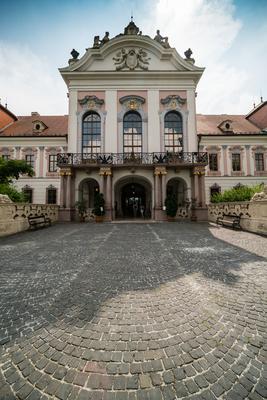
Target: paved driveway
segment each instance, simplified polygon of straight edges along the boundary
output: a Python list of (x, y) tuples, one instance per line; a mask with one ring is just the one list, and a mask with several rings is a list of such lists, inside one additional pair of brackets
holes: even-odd
[(209, 226), (205, 224), (75, 224), (57, 225), (50, 228), (1, 239), (0, 256), (0, 399), (36, 399), (151, 400), (187, 398), (198, 399), (262, 399), (267, 397), (267, 337), (266, 316), (267, 240), (259, 236)]

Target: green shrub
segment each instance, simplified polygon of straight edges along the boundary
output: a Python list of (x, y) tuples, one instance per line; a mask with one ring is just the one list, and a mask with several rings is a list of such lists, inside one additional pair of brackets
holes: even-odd
[(254, 194), (258, 192), (262, 192), (263, 190), (263, 184), (257, 184), (259, 185), (251, 186), (252, 187), (246, 186), (241, 186), (234, 188), (226, 190), (222, 193), (218, 193), (214, 194), (211, 198), (211, 203), (231, 202), (250, 201)]
[(15, 187), (7, 183), (3, 183), (1, 184), (0, 185), (0, 194), (4, 194), (9, 196), (10, 199), (14, 202), (25, 202), (27, 201), (23, 192), (18, 191)]

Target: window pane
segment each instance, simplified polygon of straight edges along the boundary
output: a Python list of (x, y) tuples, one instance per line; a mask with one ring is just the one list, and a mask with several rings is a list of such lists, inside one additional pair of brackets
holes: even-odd
[(262, 153), (255, 153), (255, 163), (256, 171), (264, 171), (264, 154)]
[(232, 156), (232, 170), (235, 171), (239, 171), (241, 170), (240, 155), (239, 153), (233, 153)]
[[(125, 114), (123, 122), (123, 139), (124, 153), (129, 152), (129, 153), (142, 151), (142, 121), (141, 117), (138, 113), (134, 111), (131, 111), (126, 114)], [(139, 147), (135, 146), (140, 146), (140, 149)]]
[(209, 169), (212, 171), (217, 171), (218, 169), (218, 164), (217, 153), (210, 153), (209, 156)]
[(95, 112), (91, 112), (83, 119), (82, 134), (82, 152), (87, 154), (90, 153), (92, 154), (100, 152), (101, 142), (101, 120), (100, 116), (96, 113)]
[(165, 115), (164, 122), (164, 130), (165, 136), (164, 140), (165, 146), (165, 151), (172, 152), (179, 152), (183, 150), (182, 133), (182, 118), (180, 114), (178, 112), (174, 111), (170, 111)]

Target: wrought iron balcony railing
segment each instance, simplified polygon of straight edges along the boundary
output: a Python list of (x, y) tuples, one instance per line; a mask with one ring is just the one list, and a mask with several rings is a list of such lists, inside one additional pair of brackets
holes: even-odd
[(193, 165), (197, 164), (203, 165), (207, 165), (208, 161), (207, 153), (203, 152), (186, 152), (172, 153), (167, 152), (163, 153), (100, 153), (96, 154), (86, 153), (61, 153), (57, 155), (57, 163), (59, 167), (70, 166), (91, 166), (100, 165), (120, 166), (131, 165), (135, 166), (142, 165)]

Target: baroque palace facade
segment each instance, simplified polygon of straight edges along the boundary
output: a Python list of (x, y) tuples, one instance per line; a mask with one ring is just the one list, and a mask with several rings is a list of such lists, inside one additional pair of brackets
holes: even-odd
[(211, 194), (241, 184), (267, 183), (267, 102), (261, 101), (259, 105), (246, 115), (196, 115), (196, 87), (205, 69), (196, 67), (189, 48), (183, 59), (158, 30), (154, 39), (142, 34), (132, 20), (120, 35), (110, 39), (107, 31), (102, 40), (95, 36), (93, 45), (80, 59), (77, 50), (72, 51), (68, 66), (59, 70), (68, 88), (69, 98), (69, 116), (42, 116), (35, 112), (28, 116), (18, 117), (0, 104), (0, 155), (5, 158), (24, 159), (33, 166), (36, 175), (32, 178), (22, 177), (15, 184), (27, 193), (33, 203), (59, 203), (61, 220), (71, 220), (75, 213), (75, 202), (82, 199), (86, 202), (89, 216), (93, 207), (95, 193), (99, 191), (104, 194), (106, 220), (144, 216), (158, 220), (166, 219), (164, 204), (167, 193), (176, 193), (179, 206), (176, 218), (189, 218), (194, 208), (194, 216), (199, 220), (207, 219), (207, 207)]

